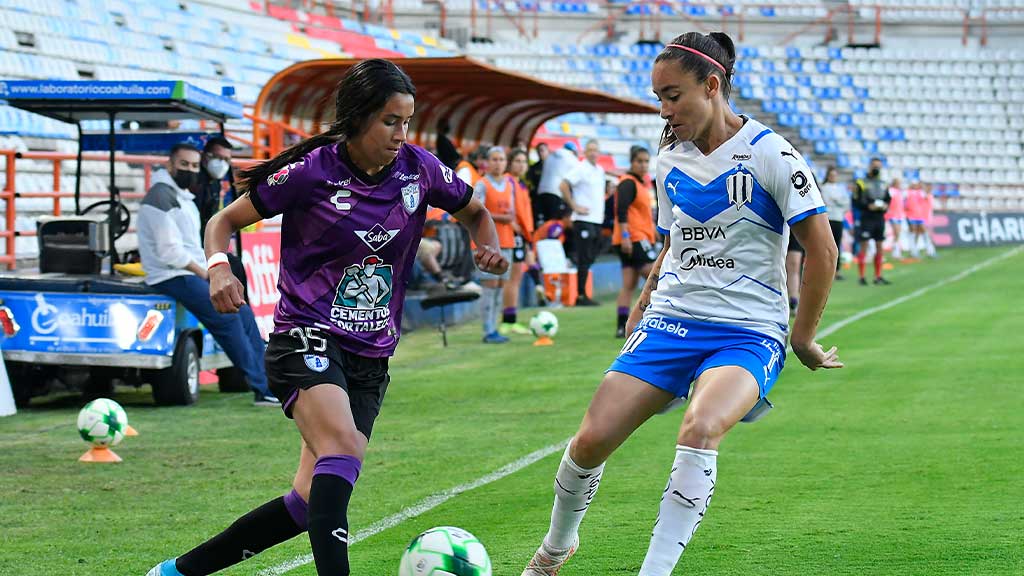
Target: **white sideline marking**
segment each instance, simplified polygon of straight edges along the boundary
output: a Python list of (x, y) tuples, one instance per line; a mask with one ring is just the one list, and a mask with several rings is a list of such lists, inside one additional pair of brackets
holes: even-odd
[[(548, 446), (524, 456), (480, 478), (428, 496), (417, 503), (379, 521), (356, 533), (350, 540), (349, 546), (398, 525), (406, 520), (413, 518), (431, 510), (460, 494), (480, 487), (509, 476), (550, 455), (564, 450), (571, 438)], [(279, 576), (294, 569), (313, 562), (313, 554), (307, 554), (259, 572), (257, 576)]]
[(1013, 256), (1022, 251), (1024, 247), (1016, 247), (982, 262), (965, 269), (954, 275), (938, 281), (907, 294), (880, 305), (863, 310), (849, 317), (839, 321), (818, 332), (816, 338), (820, 340), (861, 319), (911, 300), (933, 290), (963, 279), (999, 261)]
[[(563, 450), (571, 438), (556, 443), (524, 456), (487, 475), (472, 481), (429, 496), (417, 503), (377, 522), (358, 532), (351, 539), (350, 546), (361, 540), (368, 538), (433, 509), (458, 495), (506, 477), (554, 453)], [(866, 309), (831, 325), (818, 332), (817, 339), (824, 338), (855, 322), (918, 297), (930, 291), (960, 280), (999, 261), (1013, 256), (1022, 251), (1024, 247), (1017, 247), (965, 269), (954, 275), (936, 282), (877, 306)], [(313, 554), (307, 554), (259, 572), (257, 576), (279, 576), (297, 568), (313, 562)]]

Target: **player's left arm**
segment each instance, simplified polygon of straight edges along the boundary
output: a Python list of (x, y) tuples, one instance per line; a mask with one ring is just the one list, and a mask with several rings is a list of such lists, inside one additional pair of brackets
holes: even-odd
[(799, 305), (792, 330), (791, 341), (792, 348), (802, 363), (812, 370), (820, 368), (838, 368), (844, 366), (838, 359), (836, 346), (825, 352), (815, 340), (816, 332), (829, 295), (836, 268), (838, 252), (828, 221), (827, 214), (819, 213), (803, 219), (793, 225), (791, 230), (805, 250), (803, 280), (800, 290)]
[(832, 285), (839, 251), (832, 237), (825, 206), (811, 170), (801, 155), (795, 151), (782, 155), (782, 150), (792, 150), (784, 140), (778, 137), (764, 139), (759, 155), (766, 182), (792, 232), (806, 251), (802, 284), (800, 288), (800, 302), (791, 335), (791, 346), (803, 364), (812, 370), (820, 368), (839, 368), (844, 365), (838, 360), (836, 347), (826, 351), (815, 341), (816, 331)]

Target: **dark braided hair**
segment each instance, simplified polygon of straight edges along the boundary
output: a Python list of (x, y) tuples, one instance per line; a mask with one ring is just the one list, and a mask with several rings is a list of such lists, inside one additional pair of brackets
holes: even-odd
[(360, 62), (349, 68), (342, 80), (338, 84), (335, 105), (335, 120), (325, 132), (311, 137), (283, 151), (273, 158), (242, 171), (240, 175), (240, 185), (247, 190), (254, 189), (257, 184), (287, 165), (300, 160), (311, 151), (323, 146), (353, 138), (363, 132), (371, 118), (384, 107), (388, 100), (395, 94), (408, 94), (415, 97), (416, 90), (410, 77), (394, 63), (383, 59), (368, 59)]

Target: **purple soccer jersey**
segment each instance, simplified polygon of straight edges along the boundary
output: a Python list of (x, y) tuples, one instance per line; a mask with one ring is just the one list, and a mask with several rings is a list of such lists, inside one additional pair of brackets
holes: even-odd
[(423, 229), (428, 204), (453, 214), (468, 205), (473, 191), (431, 153), (415, 145), (404, 144), (383, 179), (367, 177), (339, 156), (341, 143), (316, 148), (300, 161), (286, 166), (256, 185), (250, 199), (264, 219), (282, 213), (280, 271), (278, 287), (281, 296), (275, 312), (275, 333), (287, 332), (294, 327), (316, 327), (331, 332), (345, 351), (369, 357), (392, 356), (399, 339), (405, 289)]

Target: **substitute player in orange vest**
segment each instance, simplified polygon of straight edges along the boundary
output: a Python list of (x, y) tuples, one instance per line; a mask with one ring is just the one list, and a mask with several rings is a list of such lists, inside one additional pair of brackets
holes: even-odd
[(531, 242), (535, 226), (529, 191), (523, 179), (528, 167), (526, 150), (517, 149), (512, 151), (509, 157), (507, 178), (514, 187), (515, 218), (513, 226), (515, 232), (509, 281), (505, 283), (503, 290), (503, 304), (502, 321), (499, 327), (499, 333), (503, 335), (512, 334), (530, 334), (529, 329), (516, 321), (520, 287), (525, 266), (529, 268), (535, 282), (540, 285), (539, 271), (536, 267), (536, 259), (532, 249)]
[(612, 243), (621, 258), (622, 284), (617, 300), (617, 322), (616, 337), (625, 338), (625, 327), (629, 314), (631, 301), (640, 276), (646, 278), (650, 273), (651, 266), (658, 256), (652, 208), (651, 192), (647, 175), (650, 158), (649, 152), (639, 145), (630, 148), (630, 170), (621, 177), (615, 193), (615, 212)]
[[(516, 210), (514, 198), (514, 183), (505, 174), (507, 163), (505, 151), (500, 147), (493, 147), (486, 153), (487, 169), (485, 176), (480, 179), (474, 187), (474, 194), (488, 209), (494, 220), (502, 254), (511, 259), (515, 244)], [(481, 304), (484, 343), (495, 344), (505, 343), (509, 340), (497, 331), (497, 312), (502, 303), (503, 283), (511, 277), (507, 269), (504, 274), (497, 275), (481, 272), (482, 285)]]

